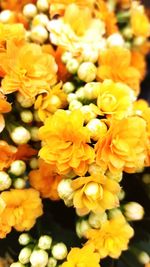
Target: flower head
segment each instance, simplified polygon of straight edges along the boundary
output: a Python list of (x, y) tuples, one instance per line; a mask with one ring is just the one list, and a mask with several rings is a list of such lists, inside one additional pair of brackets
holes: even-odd
[(64, 110), (58, 110), (52, 116), (45, 120), (45, 125), (39, 129), (39, 133), (40, 139), (44, 141), (44, 145), (41, 149), (39, 153), (40, 157), (44, 159), (48, 163), (56, 166), (57, 172), (60, 174), (66, 174), (73, 170), (77, 175), (84, 175), (88, 169), (88, 165), (94, 161), (94, 156), (95, 156), (93, 148), (89, 145), (90, 141), (90, 133), (88, 129), (83, 126), (84, 122), (84, 117), (81, 112), (76, 110), (70, 113), (69, 113)]
[(15, 158), (15, 153), (12, 147), (6, 142), (1, 140), (0, 143), (0, 152), (1, 150), (0, 157), (0, 171), (5, 170), (3, 169), (8, 168)]
[(117, 258), (120, 256), (121, 252), (128, 249), (128, 245), (129, 239), (133, 236), (134, 232), (132, 228), (130, 226), (126, 221), (123, 215), (119, 215), (114, 218), (105, 222), (101, 227), (100, 229), (91, 229), (87, 231), (86, 236), (89, 240), (87, 241), (87, 245), (91, 244), (95, 246), (95, 250), (99, 252), (101, 258), (105, 258), (105, 257), (109, 256), (113, 258)]
[(137, 36), (141, 36), (146, 37), (150, 36), (150, 25), (149, 20), (142, 6), (139, 5), (138, 2), (135, 1), (132, 6), (131, 11), (131, 27), (134, 35)]
[(30, 2), (34, 3), (37, 1), (35, 0), (20, 0), (22, 1), (14, 0), (1, 0), (0, 5), (1, 8), (5, 10), (6, 9), (17, 11), (17, 12), (22, 10), (23, 6), (28, 3), (32, 3)]

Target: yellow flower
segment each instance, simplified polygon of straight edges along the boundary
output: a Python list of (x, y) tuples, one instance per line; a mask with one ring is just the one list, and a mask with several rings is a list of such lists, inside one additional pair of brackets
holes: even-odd
[(29, 43), (23, 45), (19, 47), (12, 42), (9, 42), (7, 46), (6, 56), (3, 59), (3, 68), (6, 74), (2, 82), (2, 88), (4, 93), (7, 94), (18, 91), (26, 97), (33, 98), (38, 94), (47, 90), (49, 90), (50, 86), (56, 84), (56, 78), (57, 66), (53, 57), (53, 56), (47, 54), (42, 52), (42, 48), (38, 45)]
[(135, 99), (134, 93), (133, 90), (126, 85), (122, 83), (116, 83), (110, 80), (106, 80), (100, 85), (99, 96), (98, 94), (97, 104), (102, 114), (111, 115), (118, 119), (123, 119), (121, 118), (125, 117), (131, 113), (132, 108), (132, 104)]
[(64, 16), (58, 19), (53, 19), (49, 24), (50, 37), (53, 44), (64, 48), (65, 50), (70, 51), (75, 54), (85, 52), (85, 49), (89, 51), (93, 49), (97, 51), (99, 51), (104, 41), (102, 38), (105, 32), (104, 21), (103, 23), (100, 19), (92, 18), (91, 11), (90, 9), (86, 7), (82, 9), (78, 6), (75, 4), (70, 4), (66, 9)]
[(128, 245), (129, 239), (133, 236), (134, 232), (130, 225), (127, 223), (123, 215), (119, 215), (110, 220), (105, 222), (100, 229), (91, 229), (87, 231), (86, 235), (87, 239), (89, 239), (86, 244), (88, 245), (90, 244), (94, 245), (95, 249), (95, 250), (99, 252), (101, 258), (105, 258), (105, 257), (109, 256), (113, 258), (118, 258), (121, 254), (121, 252), (128, 249)]
[(100, 259), (99, 254), (96, 252), (94, 252), (94, 246), (92, 245), (88, 245), (81, 248), (72, 248), (67, 257), (67, 261), (62, 264), (62, 267), (100, 267), (99, 263)]
[(43, 211), (42, 210), (42, 203), (39, 194), (36, 190), (32, 189), (12, 189), (9, 191), (5, 191), (1, 193), (0, 198), (4, 201), (5, 205), (5, 206), (1, 213), (0, 226), (0, 233), (4, 232), (3, 231), (3, 227), (5, 224), (6, 234), (11, 231), (11, 227), (13, 227), (18, 231), (26, 231), (32, 228), (37, 218), (42, 215)]
[(134, 35), (137, 36), (141, 36), (146, 37), (150, 36), (150, 23), (148, 18), (146, 14), (142, 5), (141, 6), (137, 3), (139, 2), (134, 2), (132, 6), (131, 13), (131, 27)]
[(44, 141), (44, 145), (41, 149), (39, 153), (40, 157), (44, 159), (47, 163), (56, 165), (57, 170), (59, 174), (66, 174), (73, 170), (77, 175), (84, 175), (87, 171), (89, 163), (90, 165), (94, 160), (95, 155), (93, 148), (87, 143), (90, 143), (90, 133), (88, 129), (83, 126), (84, 122), (84, 118), (81, 112), (76, 110), (70, 113), (64, 110), (59, 110), (53, 115), (45, 120), (45, 125), (39, 129), (39, 133), (40, 139)]
[(78, 214), (82, 216), (87, 214), (91, 211), (95, 212), (103, 212), (107, 209), (110, 209), (118, 206), (119, 203), (117, 195), (118, 194), (120, 190), (120, 186), (119, 185), (116, 181), (112, 180), (101, 174), (98, 174), (100, 175), (94, 177), (94, 176), (81, 177), (76, 179), (72, 181), (72, 186), (74, 190), (73, 198), (73, 202), (74, 206), (76, 209)]
[(113, 121), (109, 129), (104, 137), (98, 141), (95, 148), (96, 152), (96, 163), (100, 166), (105, 170), (109, 169), (113, 173), (117, 173), (123, 171), (130, 173), (136, 172), (144, 167), (144, 162), (146, 157), (147, 141), (146, 128), (146, 124), (145, 120), (137, 116), (133, 116), (119, 121)]

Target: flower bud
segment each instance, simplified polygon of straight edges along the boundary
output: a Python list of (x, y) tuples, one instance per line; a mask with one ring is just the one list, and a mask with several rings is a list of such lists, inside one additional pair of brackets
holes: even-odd
[(91, 138), (95, 141), (100, 140), (98, 139), (104, 137), (107, 132), (107, 127), (105, 123), (98, 119), (93, 119), (91, 120), (90, 120), (86, 126), (89, 130), (91, 134)]
[(97, 115), (95, 113), (92, 109), (90, 105), (85, 105), (80, 108), (80, 109), (84, 116), (84, 119), (87, 124), (90, 120), (91, 120), (95, 118), (96, 118)]
[(133, 35), (133, 32), (131, 27), (125, 27), (122, 33), (125, 38), (129, 40), (132, 39)]
[(18, 102), (21, 106), (22, 107), (27, 108), (31, 107), (34, 103), (34, 99), (29, 98), (25, 98), (24, 95), (23, 95), (18, 92), (16, 95), (16, 98)]
[(82, 54), (83, 60), (84, 61), (92, 62), (93, 63), (97, 62), (99, 54), (98, 50), (94, 50), (90, 48), (86, 49), (84, 49)]
[(57, 260), (52, 257), (50, 257), (48, 261), (47, 267), (56, 267), (57, 265)]
[(28, 18), (30, 19), (34, 17), (37, 13), (37, 9), (35, 5), (30, 3), (31, 4), (26, 4), (23, 9), (23, 15)]
[(38, 243), (38, 247), (41, 249), (46, 250), (51, 248), (52, 240), (52, 238), (51, 237), (47, 235), (44, 235), (40, 237)]
[(55, 111), (61, 107), (61, 98), (60, 100), (59, 96), (55, 95), (52, 95), (49, 100), (49, 107), (48, 108), (49, 112), (53, 113), (57, 112)]
[(4, 10), (0, 12), (0, 22), (3, 23), (9, 23), (13, 20), (14, 16), (14, 13), (10, 10)]
[(40, 25), (38, 25), (34, 27), (31, 29), (31, 32), (30, 37), (32, 41), (37, 43), (39, 44), (43, 44), (48, 38), (48, 33), (44, 26)]
[(119, 200), (122, 201), (125, 197), (125, 191), (122, 189), (121, 189), (118, 195)]
[(92, 163), (89, 167), (88, 171), (90, 174), (90, 175), (94, 176), (98, 176), (100, 174), (104, 175), (104, 171), (102, 170), (100, 166), (99, 167), (96, 163)]
[(125, 204), (123, 208), (124, 208), (124, 213), (127, 219), (130, 220), (136, 221), (137, 220), (141, 220), (143, 218), (144, 214), (144, 209), (139, 203), (135, 202), (130, 202), (126, 204)]
[(25, 265), (19, 262), (15, 262), (11, 264), (10, 267), (25, 267)]
[(39, 11), (44, 12), (48, 11), (49, 7), (49, 5), (48, 0), (38, 0), (36, 4)]
[(150, 258), (148, 254), (144, 251), (140, 251), (142, 252), (138, 253), (138, 261), (142, 264), (148, 264), (150, 262)]
[(148, 174), (144, 174), (142, 178), (142, 181), (147, 185), (149, 185), (150, 183), (150, 174), (146, 173)]
[(31, 140), (36, 142), (39, 141), (39, 133), (38, 135), (39, 131), (39, 128), (37, 127), (32, 127), (30, 128)]
[(91, 62), (84, 62), (79, 66), (78, 71), (77, 73), (79, 78), (85, 82), (92, 82), (96, 77), (97, 69), (95, 65)]
[(75, 87), (73, 83), (71, 82), (68, 82), (64, 83), (62, 88), (64, 92), (68, 94), (73, 92), (75, 89)]
[(26, 181), (22, 178), (18, 178), (14, 180), (13, 184), (14, 188), (18, 189), (22, 189), (26, 187)]
[(26, 144), (30, 139), (31, 138), (30, 133), (26, 128), (22, 126), (19, 126), (15, 128), (10, 134), (11, 138), (13, 141), (15, 143), (19, 145), (24, 144)]
[(138, 46), (139, 46), (143, 45), (145, 41), (145, 37), (141, 36), (137, 36), (139, 37), (135, 37), (133, 41), (133, 45)]
[(82, 101), (86, 98), (85, 97), (84, 87), (80, 87), (75, 93), (76, 96), (78, 100)]
[(87, 83), (84, 87), (84, 94), (85, 98), (89, 100), (96, 99), (98, 96), (100, 89), (100, 83), (98, 82), (89, 82), (91, 83)]
[(30, 248), (26, 247), (24, 248), (20, 251), (18, 258), (19, 260), (22, 264), (26, 264), (29, 263), (30, 259), (30, 258), (32, 251)]
[(108, 215), (109, 219), (111, 219), (115, 218), (120, 215), (122, 215), (122, 213), (120, 209), (116, 208), (109, 210)]
[(10, 173), (16, 176), (20, 176), (21, 175), (25, 172), (26, 168), (26, 165), (24, 161), (20, 160), (16, 160), (12, 162), (10, 166), (10, 170), (9, 168)]
[(117, 33), (115, 33), (111, 35), (107, 38), (107, 43), (108, 47), (117, 46), (124, 46), (124, 42), (125, 43), (123, 38), (121, 34)]
[(73, 101), (73, 100), (77, 100), (77, 95), (74, 93), (69, 93), (67, 97), (67, 100), (69, 103)]
[(10, 187), (12, 183), (12, 181), (10, 177), (6, 172), (2, 171), (0, 171), (0, 191), (6, 190), (6, 189), (10, 188)]
[(79, 109), (82, 107), (82, 103), (79, 101), (75, 99), (76, 100), (72, 100), (69, 105), (69, 110), (71, 111)]
[(37, 122), (41, 122), (41, 121), (38, 114), (38, 110), (35, 110), (33, 114), (35, 122), (36, 121)]
[(72, 74), (75, 74), (77, 71), (79, 67), (79, 62), (75, 59), (73, 58), (69, 60), (66, 65), (67, 70)]
[(31, 255), (30, 258), (30, 263), (31, 263), (33, 267), (45, 267), (47, 265), (48, 261), (48, 253), (44, 250), (34, 250)]
[(96, 182), (89, 182), (86, 186), (84, 190), (84, 194), (88, 197), (94, 200), (96, 200), (98, 197), (100, 192), (98, 191), (100, 191), (99, 186)]
[(58, 243), (52, 247), (52, 251), (51, 252), (53, 257), (57, 260), (61, 260), (65, 259), (68, 253), (66, 245), (63, 243)]
[(91, 229), (91, 227), (88, 221), (86, 220), (79, 220), (76, 224), (76, 232), (79, 238), (85, 237), (85, 235), (87, 231), (87, 230)]
[(73, 194), (74, 192), (71, 186), (71, 184), (72, 180), (70, 179), (65, 179), (61, 180), (57, 187), (58, 194), (60, 198), (64, 200), (66, 205), (68, 206), (72, 206), (73, 202)]
[(62, 62), (65, 64), (68, 64), (66, 63), (72, 59), (72, 54), (69, 52), (67, 51), (63, 53), (61, 57)]
[(37, 169), (38, 167), (38, 159), (36, 158), (31, 158), (29, 162), (29, 164), (32, 170), (33, 169)]
[(32, 25), (33, 27), (39, 25), (41, 25), (45, 27), (48, 25), (49, 20), (47, 16), (48, 15), (42, 14), (38, 14), (33, 18), (32, 23)]
[(97, 229), (101, 227), (103, 223), (105, 223), (107, 220), (107, 214), (105, 212), (101, 213), (94, 214), (96, 213), (91, 212), (89, 216), (88, 221), (91, 227), (95, 228)]
[(31, 240), (31, 236), (30, 238), (29, 234), (26, 233), (22, 233), (19, 237), (18, 242), (19, 240), (19, 244), (24, 246), (29, 244)]
[(21, 120), (25, 123), (31, 123), (33, 120), (33, 115), (31, 111), (29, 110), (25, 110), (20, 113)]

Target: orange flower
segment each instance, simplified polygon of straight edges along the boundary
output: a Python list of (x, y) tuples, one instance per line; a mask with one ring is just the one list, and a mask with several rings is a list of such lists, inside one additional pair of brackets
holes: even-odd
[(148, 168), (150, 165), (150, 107), (147, 108), (146, 107), (141, 115), (144, 119), (146, 121), (147, 129), (148, 142), (147, 151), (147, 155), (145, 163)]
[(7, 102), (5, 96), (0, 92), (0, 132), (2, 132), (2, 130), (3, 130), (5, 126), (5, 122), (2, 114), (1, 113), (6, 113), (11, 111), (11, 104)]
[(141, 76), (141, 80), (144, 79), (146, 72), (146, 62), (145, 55), (143, 55), (140, 51), (134, 50), (132, 51), (131, 60), (131, 65), (137, 69), (140, 73)]
[(29, 174), (29, 179), (30, 185), (38, 191), (39, 191), (42, 197), (45, 198), (49, 198), (52, 200), (58, 200), (60, 199), (58, 195), (57, 188), (58, 184), (62, 178), (61, 176), (56, 173), (54, 166), (50, 165), (46, 163), (42, 160), (40, 160), (39, 163), (39, 169), (37, 170), (32, 170)]
[(109, 169), (113, 173), (117, 173), (123, 171), (130, 173), (136, 172), (144, 167), (144, 162), (146, 157), (146, 153), (147, 143), (148, 142), (146, 132), (146, 122), (142, 118), (135, 116), (136, 117), (131, 117), (124, 119), (120, 121), (113, 121), (109, 129), (103, 139), (100, 139), (97, 143), (95, 148), (96, 152), (96, 163), (100, 166), (105, 170)]
[(32, 228), (37, 218), (42, 215), (43, 211), (42, 210), (42, 203), (39, 194), (36, 190), (32, 189), (12, 189), (9, 191), (5, 191), (0, 194), (0, 198), (4, 201), (5, 206), (1, 213), (0, 228), (0, 232), (4, 231), (3, 230), (2, 228), (4, 224), (5, 226), (6, 224), (6, 230), (12, 228), (10, 227), (14, 227), (17, 231), (26, 231)]
[(37, 1), (35, 0), (20, 0), (22, 1), (14, 0), (1, 0), (0, 5), (1, 8), (5, 10), (6, 9), (18, 11), (21, 11), (24, 5), (28, 3), (34, 3)]
[(88, 214), (91, 210), (92, 211), (96, 213), (99, 212), (103, 212), (107, 209), (111, 209), (118, 206), (119, 201), (117, 195), (118, 194), (120, 190), (120, 186), (119, 185), (116, 181), (112, 180), (101, 174), (98, 174), (100, 175), (94, 177), (94, 176), (81, 177), (76, 179), (72, 181), (72, 186), (74, 190), (73, 199), (73, 203), (76, 209), (78, 214), (81, 216)]
[[(121, 47), (112, 47), (100, 53), (99, 64), (100, 64), (98, 68), (97, 74), (97, 78), (99, 81), (107, 79), (111, 79), (115, 82), (122, 82), (126, 84), (130, 87), (135, 90), (135, 91), (137, 95), (139, 91), (140, 79), (140, 74), (138, 70), (139, 69), (137, 69), (131, 65), (131, 54), (129, 50), (125, 48)], [(113, 63), (113, 68), (112, 65), (112, 61)]]
[(131, 11), (131, 27), (134, 35), (137, 36), (149, 37), (150, 35), (150, 25), (149, 20), (143, 8), (140, 8), (140, 5), (136, 2), (134, 2)]
[(97, 101), (97, 104), (100, 110), (102, 115), (104, 114), (108, 115), (107, 114), (112, 116), (118, 119), (123, 119), (121, 118), (125, 117), (131, 113), (133, 101), (135, 100), (135, 98), (133, 90), (126, 85), (122, 83), (116, 83), (110, 80), (105, 80), (100, 86), (99, 93)]
[(39, 153), (40, 157), (44, 159), (47, 163), (56, 165), (57, 171), (60, 174), (67, 174), (72, 170), (78, 175), (84, 175), (88, 169), (88, 165), (94, 161), (94, 156), (95, 156), (93, 148), (89, 145), (90, 141), (90, 133), (88, 129), (83, 126), (84, 122), (84, 118), (81, 112), (76, 110), (70, 113), (64, 110), (58, 110), (55, 114), (46, 120), (44, 126), (40, 128), (39, 133), (40, 138), (44, 141), (43, 147)]
[(29, 43), (25, 44), (18, 48), (13, 42), (9, 42), (7, 46), (7, 50), (6, 55), (3, 59), (3, 68), (6, 74), (2, 82), (2, 86), (4, 94), (8, 94), (13, 92), (18, 91), (26, 97), (33, 98), (38, 94), (47, 90), (49, 90), (50, 86), (56, 84), (56, 75), (57, 67), (53, 57), (52, 56), (42, 52), (42, 48), (38, 45)]
[(103, 223), (100, 229), (91, 229), (87, 231), (86, 236), (89, 240), (87, 241), (87, 245), (91, 244), (95, 246), (95, 250), (99, 252), (101, 258), (105, 258), (105, 257), (109, 256), (113, 258), (119, 258), (119, 255), (120, 257), (122, 251), (127, 250), (128, 248), (129, 239), (133, 236), (134, 232), (132, 228), (130, 226), (126, 221), (123, 215), (119, 214), (121, 215), (118, 215), (114, 218), (110, 220)]
[(100, 259), (99, 255), (98, 253), (94, 251), (94, 247), (93, 245), (89, 245), (81, 248), (72, 248), (67, 257), (67, 261), (62, 264), (62, 267), (75, 267), (79, 266), (84, 267), (100, 267), (99, 263)]
[(19, 159), (20, 160), (26, 160), (33, 156), (37, 155), (38, 151), (30, 146), (29, 144), (22, 144), (24, 145), (19, 145), (17, 149), (17, 151), (14, 156), (15, 156), (15, 160)]
[(6, 142), (1, 140), (0, 143), (0, 171), (5, 170), (3, 169), (8, 168), (14, 159), (15, 158), (14, 155), (15, 154), (13, 150), (14, 149), (10, 147), (12, 146), (9, 146)]

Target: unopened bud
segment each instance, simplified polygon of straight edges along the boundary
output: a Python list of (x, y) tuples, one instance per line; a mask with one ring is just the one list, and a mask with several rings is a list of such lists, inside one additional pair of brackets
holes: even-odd
[(37, 43), (42, 44), (48, 39), (48, 33), (44, 26), (40, 25), (38, 25), (32, 28), (30, 37), (32, 40), (33, 41)]
[(45, 28), (48, 24), (49, 20), (47, 16), (47, 15), (41, 13), (41, 14), (36, 15), (33, 19), (32, 21), (32, 25), (33, 27), (39, 25), (45, 26)]
[(85, 98), (89, 100), (96, 99), (98, 96), (100, 89), (100, 83), (98, 82), (89, 82), (91, 83), (87, 83), (84, 87), (84, 94)]
[(95, 65), (91, 62), (84, 62), (79, 66), (78, 71), (77, 73), (79, 78), (85, 82), (92, 82), (96, 77), (97, 69)]
[(88, 221), (91, 227), (95, 228), (97, 229), (101, 227), (103, 223), (105, 223), (107, 220), (107, 214), (105, 212), (96, 214), (96, 213), (91, 212), (89, 216)]
[(75, 85), (71, 82), (67, 82), (65, 83), (64, 83), (62, 88), (64, 92), (68, 94), (73, 92), (75, 89)]
[(79, 67), (79, 62), (75, 59), (73, 58), (69, 60), (66, 65), (67, 70), (72, 74), (75, 74), (77, 71)]
[(135, 202), (130, 202), (124, 205), (124, 213), (127, 219), (130, 220), (136, 221), (137, 220), (141, 220), (143, 218), (144, 214), (144, 210), (143, 205), (142, 207), (139, 203)]
[(0, 22), (3, 23), (10, 23), (11, 21), (12, 19), (13, 21), (14, 16), (13, 12), (10, 10), (4, 10), (0, 12)]
[(63, 181), (62, 179), (58, 185), (57, 190), (60, 198), (64, 200), (66, 205), (68, 206), (72, 206), (73, 204), (73, 194), (74, 192), (71, 186), (72, 180), (70, 179), (63, 179)]
[(92, 109), (90, 105), (85, 105), (80, 108), (80, 109), (84, 116), (84, 121), (87, 123), (91, 120), (95, 118), (96, 118), (97, 115), (96, 114)]
[(30, 133), (27, 129), (22, 126), (19, 126), (15, 128), (10, 134), (11, 138), (13, 141), (15, 143), (19, 145), (24, 144), (26, 144), (30, 139), (31, 138)]
[(22, 264), (26, 264), (29, 263), (30, 259), (30, 258), (32, 251), (30, 248), (26, 247), (24, 248), (20, 251), (18, 258), (19, 260)]
[(77, 95), (74, 93), (69, 93), (67, 97), (67, 100), (69, 103), (73, 101), (73, 100), (77, 100)]
[(110, 220), (111, 219), (116, 218), (118, 216), (122, 215), (122, 213), (120, 209), (116, 208), (109, 210), (108, 215)]
[(19, 262), (15, 262), (11, 264), (10, 267), (25, 267), (25, 265)]
[(99, 56), (98, 50), (93, 50), (90, 48), (88, 49), (84, 49), (82, 54), (83, 58), (83, 61), (86, 61), (94, 63), (98, 60), (98, 56)]
[(38, 247), (41, 249), (46, 250), (51, 248), (52, 240), (52, 238), (51, 237), (47, 235), (44, 235), (40, 237), (38, 243)]
[(79, 101), (75, 99), (76, 100), (72, 100), (69, 105), (69, 110), (71, 111), (79, 109), (82, 107), (82, 103)]
[(138, 256), (138, 261), (142, 264), (148, 264), (150, 262), (150, 258), (148, 254), (144, 251), (143, 251), (139, 253)]
[(25, 110), (20, 113), (21, 119), (24, 123), (31, 123), (33, 120), (33, 115), (31, 111), (29, 110)]
[(37, 127), (32, 127), (30, 128), (31, 140), (36, 142), (39, 141), (39, 128)]
[(57, 260), (62, 260), (66, 258), (68, 253), (66, 245), (63, 243), (56, 243), (58, 244), (54, 245), (51, 252), (53, 257)]
[(30, 3), (31, 4), (26, 4), (23, 9), (23, 15), (28, 18), (30, 19), (34, 17), (37, 13), (37, 9), (35, 5)]
[(29, 244), (31, 240), (31, 236), (30, 238), (29, 234), (26, 233), (22, 233), (19, 237), (18, 242), (19, 240), (19, 244), (24, 246)]
[(26, 181), (22, 178), (18, 178), (14, 180), (13, 184), (14, 188), (18, 189), (22, 189), (26, 187)]
[(18, 92), (16, 96), (16, 98), (19, 103), (22, 107), (27, 108), (31, 107), (34, 103), (34, 99), (29, 98), (25, 98), (24, 95), (23, 95)]
[(72, 54), (69, 52), (64, 52), (61, 57), (62, 62), (66, 64), (66, 63), (72, 59)]
[(12, 183), (12, 181), (10, 177), (6, 172), (2, 171), (0, 171), (0, 191), (6, 190), (6, 189), (10, 188), (10, 187)]
[(104, 137), (107, 131), (107, 127), (105, 123), (98, 119), (94, 119), (90, 120), (86, 126), (90, 131), (91, 135), (91, 138), (95, 141), (99, 140), (100, 138)]
[(86, 233), (90, 228), (91, 230), (91, 227), (88, 221), (86, 220), (80, 220), (82, 221), (78, 221), (76, 224), (76, 232), (79, 238), (85, 237)]
[(107, 40), (107, 43), (108, 47), (117, 46), (123, 46), (124, 44), (125, 43), (123, 38), (121, 34), (117, 33), (113, 33), (115, 34), (110, 35)]
[(50, 257), (48, 261), (47, 267), (56, 267), (57, 265), (57, 260), (55, 258), (51, 257)]
[(25, 172), (26, 168), (26, 165), (24, 161), (20, 160), (16, 160), (12, 162), (10, 166), (10, 171), (9, 169), (10, 173), (11, 173), (16, 176), (20, 176), (21, 175)]
[(44, 12), (45, 12), (49, 9), (49, 5), (48, 0), (38, 0), (36, 4), (39, 11)]
[(44, 250), (34, 250), (31, 255), (30, 258), (30, 262), (32, 265), (32, 267), (45, 267), (47, 265), (48, 261), (48, 253)]
[(36, 158), (31, 158), (30, 162), (29, 160), (29, 164), (31, 168), (32, 169), (37, 169), (38, 167), (38, 159)]

